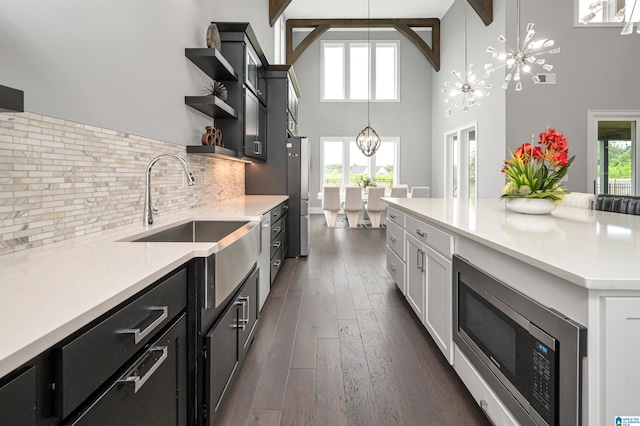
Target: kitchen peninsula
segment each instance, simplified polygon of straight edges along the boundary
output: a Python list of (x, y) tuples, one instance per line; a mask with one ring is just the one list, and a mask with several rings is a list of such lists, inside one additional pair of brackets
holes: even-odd
[[(453, 341), (454, 296), (451, 290), (451, 273), (438, 275), (439, 263), (431, 263), (431, 258), (446, 258), (450, 238), (451, 252), (530, 299), (586, 328), (587, 336), (582, 368), (581, 424), (596, 425), (613, 424), (614, 416), (637, 416), (640, 412), (640, 391), (637, 385), (640, 375), (637, 355), (640, 350), (640, 238), (640, 217), (559, 206), (551, 215), (531, 216), (511, 212), (499, 200), (417, 199), (387, 198), (387, 267), (419, 317), (422, 309), (423, 322), (474, 397), (496, 424), (518, 424)], [(416, 245), (427, 253), (420, 266), (427, 276), (423, 302), (415, 301), (415, 290), (411, 288), (411, 265), (415, 256), (410, 247)], [(433, 276), (447, 279), (450, 284), (446, 293), (431, 290)], [(438, 329), (438, 316), (430, 317), (429, 308), (438, 311), (440, 306), (447, 306), (446, 315), (441, 315), (445, 330)], [(433, 237), (435, 250), (430, 249), (428, 240)], [(442, 267), (451, 271), (451, 260)], [(406, 260), (406, 272), (399, 274)], [(406, 238), (405, 244), (399, 244), (400, 238)], [(418, 235), (410, 235), (417, 229)], [(428, 300), (429, 296), (440, 300)]]
[[(260, 251), (260, 238), (263, 218), (287, 201), (288, 196), (242, 196), (180, 213), (157, 216), (152, 226), (144, 227), (141, 222), (5, 255), (0, 258), (0, 376), (0, 399), (13, 403), (10, 414), (18, 415), (16, 424), (53, 424), (61, 420), (83, 421), (101, 411), (87, 409), (86, 398), (101, 385), (97, 404), (112, 404), (117, 392), (118, 410), (108, 410), (110, 424), (139, 424), (134, 417), (123, 423), (118, 416), (127, 410), (132, 398), (122, 396), (136, 393), (145, 401), (154, 394), (164, 402), (152, 413), (156, 416), (173, 416), (182, 424), (195, 424), (196, 413), (191, 411), (193, 393), (186, 385), (188, 364), (198, 351), (186, 348), (206, 342), (210, 363), (224, 350), (230, 351), (233, 346), (226, 317), (237, 327), (239, 364), (251, 341), (258, 315), (258, 279), (255, 267)], [(193, 223), (194, 234), (199, 224), (228, 224), (223, 237), (203, 240), (217, 242), (147, 242), (149, 238)], [(228, 378), (224, 366), (213, 365), (211, 396), (221, 399), (223, 395), (213, 393), (228, 383), (236, 370), (232, 363)], [(141, 360), (124, 373), (122, 365), (133, 354)], [(230, 278), (234, 285), (220, 296), (218, 286)], [(105, 391), (103, 384), (116, 372), (120, 378)], [(223, 252), (233, 258), (218, 265)], [(198, 371), (204, 371), (204, 361), (199, 359)], [(214, 418), (215, 404), (207, 415)], [(179, 238), (155, 241), (188, 241)], [(213, 324), (218, 317), (224, 328)], [(221, 335), (225, 344), (217, 344)], [(201, 406), (213, 406), (200, 400)]]

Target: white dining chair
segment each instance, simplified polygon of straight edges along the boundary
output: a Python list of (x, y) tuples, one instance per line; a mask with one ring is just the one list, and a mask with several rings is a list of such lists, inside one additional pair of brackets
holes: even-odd
[(413, 188), (412, 186), (411, 197), (414, 198), (429, 198), (430, 196), (430, 187), (414, 186)]
[(565, 199), (562, 205), (568, 207), (572, 207), (588, 209), (593, 209), (595, 201), (595, 195), (590, 193), (571, 192), (565, 195)]
[(399, 198), (407, 198), (408, 192), (408, 186), (406, 185), (396, 185), (391, 188), (390, 197)]
[(384, 212), (387, 204), (380, 199), (385, 196), (385, 187), (374, 187), (369, 189), (368, 196), (367, 205), (366, 209), (371, 223), (371, 228), (379, 228), (381, 220), (382, 212)]
[(340, 204), (340, 188), (336, 186), (325, 186), (323, 190), (323, 195), (322, 206), (324, 213), (327, 225), (327, 227), (335, 227), (336, 221), (341, 207)]
[(351, 228), (357, 228), (359, 218), (361, 213), (363, 209), (362, 196), (362, 188), (355, 186), (346, 186), (345, 199), (344, 210), (348, 221)]

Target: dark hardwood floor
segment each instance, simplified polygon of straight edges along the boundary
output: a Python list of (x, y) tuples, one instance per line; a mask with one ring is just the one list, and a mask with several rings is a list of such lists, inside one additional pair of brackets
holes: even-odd
[(285, 261), (263, 310), (255, 339), (221, 412), (217, 425), (488, 425), (488, 421), (440, 352), (385, 270), (385, 229), (325, 228), (322, 216), (312, 215), (312, 247), (309, 257)]

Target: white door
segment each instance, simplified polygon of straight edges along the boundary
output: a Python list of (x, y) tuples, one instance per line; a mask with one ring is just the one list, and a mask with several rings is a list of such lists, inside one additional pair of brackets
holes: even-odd
[(406, 268), (406, 292), (405, 297), (423, 324), (425, 321), (425, 311), (426, 263), (425, 249), (423, 244), (407, 234)]
[(453, 358), (452, 335), (452, 285), (451, 262), (447, 259), (426, 245), (425, 249), (426, 255), (427, 278), (426, 281), (426, 307), (425, 324), (432, 337), (451, 365)]

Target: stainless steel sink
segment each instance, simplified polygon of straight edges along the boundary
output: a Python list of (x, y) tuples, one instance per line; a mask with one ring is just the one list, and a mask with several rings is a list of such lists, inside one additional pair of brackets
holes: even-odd
[(167, 243), (217, 243), (218, 249), (216, 253), (205, 259), (204, 276), (202, 280), (204, 287), (204, 309), (219, 306), (237, 287), (250, 272), (257, 261), (260, 251), (260, 221), (202, 220), (197, 220), (179, 224), (156, 232), (150, 231), (120, 240), (124, 242)]
[(237, 231), (246, 225), (252, 223), (249, 221), (191, 221), (176, 226), (141, 237), (132, 237), (132, 239), (125, 241), (138, 242), (219, 242)]

